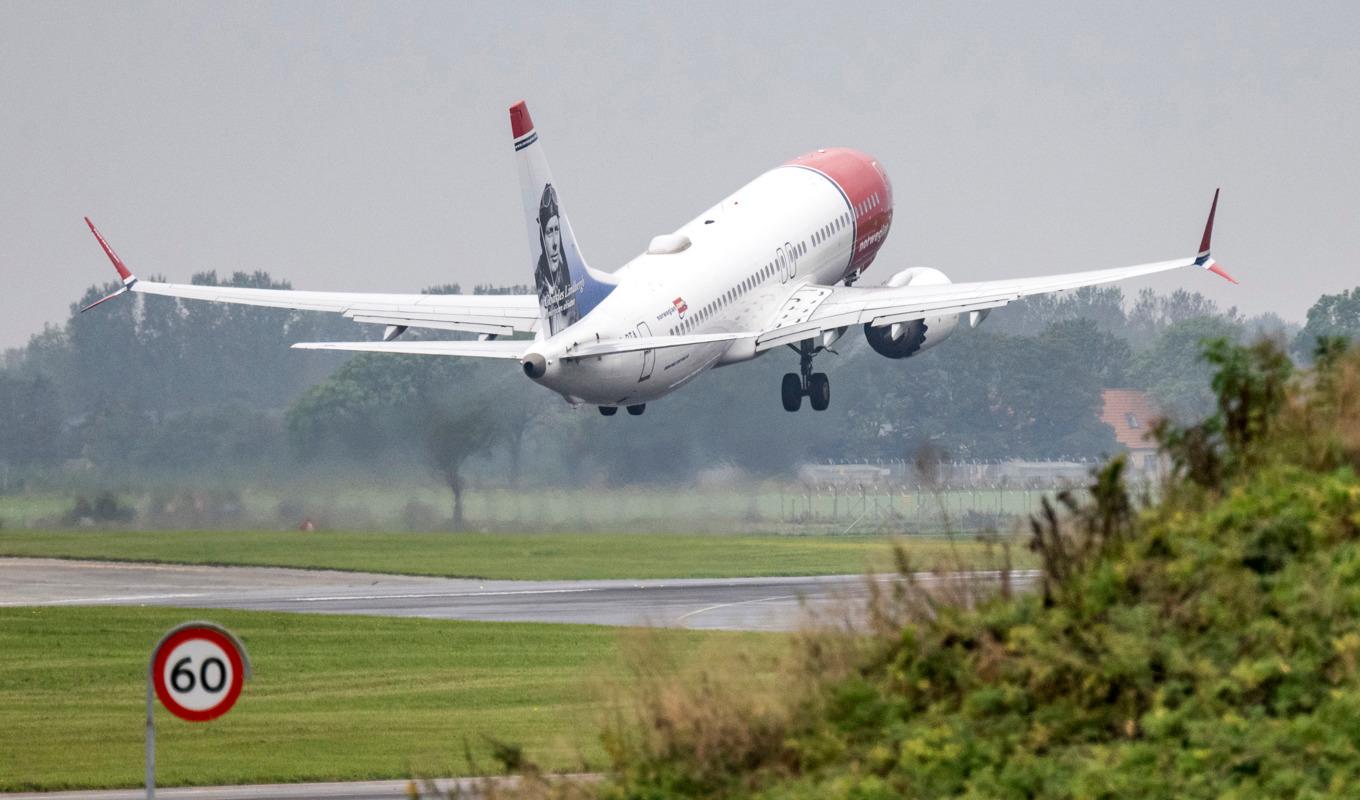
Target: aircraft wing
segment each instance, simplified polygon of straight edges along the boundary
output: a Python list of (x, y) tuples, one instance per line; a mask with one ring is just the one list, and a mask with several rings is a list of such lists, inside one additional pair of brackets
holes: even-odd
[(437, 295), (301, 291), (164, 283), (139, 280), (134, 276), (87, 217), (86, 222), (113, 264), (124, 284), (121, 290), (86, 307), (82, 312), (126, 291), (206, 301), (338, 313), (357, 322), (404, 327), (443, 329), (507, 336), (517, 332), (534, 332), (539, 325), (539, 305), (536, 295)]
[(775, 323), (760, 333), (756, 343), (757, 352), (802, 341), (857, 324), (869, 324), (875, 327), (964, 312), (985, 312), (1024, 297), (1104, 284), (1191, 266), (1198, 266), (1236, 283), (1210, 256), (1210, 240), (1218, 195), (1216, 191), (1198, 256), (1122, 267), (1035, 277), (939, 285), (888, 287), (831, 287), (808, 284), (796, 290), (777, 314)]

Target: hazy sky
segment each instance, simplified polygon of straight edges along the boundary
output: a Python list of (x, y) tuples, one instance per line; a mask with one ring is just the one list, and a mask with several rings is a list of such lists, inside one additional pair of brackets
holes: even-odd
[(80, 218), (90, 214), (136, 272), (186, 282), (195, 270), (267, 269), (299, 288), (410, 291), (435, 283), (528, 283), (532, 275), (505, 108), (527, 99), (578, 237), (592, 265), (609, 271), (760, 172), (813, 147), (846, 145), (876, 154), (894, 182), (895, 226), (865, 283), (877, 283), (906, 266), (931, 265), (960, 280), (1086, 269), (1193, 255), (1214, 186), (1224, 187), (1213, 253), (1243, 284), (1236, 288), (1207, 273), (1184, 271), (1124, 287), (1192, 288), (1251, 314), (1269, 310), (1298, 320), (1319, 294), (1360, 285), (1360, 4), (1104, 4), (704, 3), (541, 6), (537, 4), (172, 4), (7, 2), (0, 9), (0, 245), (7, 285), (0, 297), (0, 347), (20, 344), (47, 321), (60, 321), (85, 287), (114, 275)]

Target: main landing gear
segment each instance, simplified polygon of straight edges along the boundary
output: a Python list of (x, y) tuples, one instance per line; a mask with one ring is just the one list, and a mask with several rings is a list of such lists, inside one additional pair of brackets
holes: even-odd
[[(625, 406), (629, 415), (638, 416), (643, 414), (647, 405), (644, 403)], [(614, 416), (619, 410), (619, 406), (598, 406), (599, 413), (604, 416), (609, 417)]]
[(828, 375), (812, 371), (812, 359), (817, 353), (810, 342), (802, 342), (798, 349), (800, 357), (800, 373), (785, 373), (781, 386), (781, 397), (783, 406), (786, 411), (795, 412), (800, 409), (803, 396), (807, 396), (813, 410), (820, 411), (828, 409), (830, 398), (830, 387)]

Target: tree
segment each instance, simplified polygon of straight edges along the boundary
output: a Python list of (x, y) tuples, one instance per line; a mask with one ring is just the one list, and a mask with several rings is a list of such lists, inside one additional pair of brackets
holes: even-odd
[(454, 530), (464, 530), (463, 492), (465, 487), (462, 470), (467, 459), (489, 448), (500, 436), (494, 417), (485, 407), (475, 406), (455, 408), (439, 405), (428, 409), (425, 440), (429, 459), (452, 493), (452, 525)]
[(53, 382), (42, 375), (23, 375), (14, 370), (0, 371), (0, 463), (21, 467), (54, 463), (62, 454), (61, 441), (62, 424), (59, 399)]
[(484, 364), (467, 359), (365, 354), (352, 358), (330, 378), (305, 392), (287, 413), (287, 426), (296, 449), (305, 457), (313, 457), (336, 448), (371, 461), (381, 456), (422, 451), (453, 495), (453, 526), (463, 528), (464, 469), (468, 459), (489, 449), (503, 438), (505, 431), (496, 372), (507, 372), (505, 364)]
[(1093, 322), (1100, 330), (1108, 332), (1122, 332), (1126, 325), (1123, 291), (1118, 287), (1084, 287), (1070, 292), (1034, 296), (1023, 298), (994, 313), (988, 323), (989, 330), (1016, 335), (1037, 335), (1056, 323), (1085, 319)]
[(1039, 336), (1012, 336), (983, 330), (959, 332), (936, 348), (903, 361), (890, 361), (869, 353), (862, 365), (867, 368), (852, 379), (859, 383), (846, 402), (847, 438), (859, 452), (883, 458), (900, 458), (928, 445), (942, 448), (961, 459), (1094, 457), (1115, 447), (1110, 429), (1098, 421), (1105, 372), (1119, 372), (1128, 357), (1127, 347), (1109, 334), (1099, 334), (1091, 320), (1078, 320), (1055, 324)]
[(1202, 418), (1213, 409), (1214, 397), (1209, 384), (1214, 369), (1202, 358), (1204, 342), (1219, 338), (1237, 342), (1241, 337), (1241, 329), (1233, 320), (1219, 316), (1187, 319), (1170, 325), (1134, 358), (1129, 377), (1134, 386), (1149, 392), (1162, 411), (1179, 420)]
[(1216, 303), (1200, 293), (1178, 289), (1167, 295), (1157, 295), (1150, 289), (1144, 289), (1140, 293), (1128, 315), (1129, 335), (1136, 344), (1145, 344), (1173, 325), (1194, 319), (1224, 317), (1231, 323), (1237, 324), (1242, 321), (1235, 308), (1221, 313)]
[(1053, 323), (1040, 334), (1040, 338), (1047, 340), (1047, 344), (1076, 355), (1087, 362), (1086, 366), (1095, 372), (1097, 380), (1102, 388), (1114, 388), (1126, 385), (1128, 371), (1132, 363), (1133, 352), (1129, 343), (1118, 335), (1102, 330), (1095, 321), (1088, 317)]
[(1305, 326), (1295, 338), (1292, 348), (1296, 355), (1303, 358), (1310, 358), (1321, 337), (1343, 337), (1352, 341), (1360, 340), (1360, 287), (1335, 294), (1324, 295), (1308, 310)]

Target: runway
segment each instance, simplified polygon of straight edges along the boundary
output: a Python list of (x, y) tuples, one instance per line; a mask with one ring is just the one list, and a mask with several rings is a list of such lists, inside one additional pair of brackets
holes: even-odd
[[(0, 557), (0, 606), (127, 605), (414, 617), (442, 619), (563, 623), (767, 631), (796, 630), (812, 616), (838, 615), (861, 604), (869, 589), (864, 575), (707, 579), (558, 581), (488, 581), (278, 568), (177, 565)], [(921, 576), (924, 581), (995, 580), (993, 573), (967, 573), (948, 576)], [(1012, 575), (1019, 589), (1033, 582), (1038, 573), (1023, 570)]]

